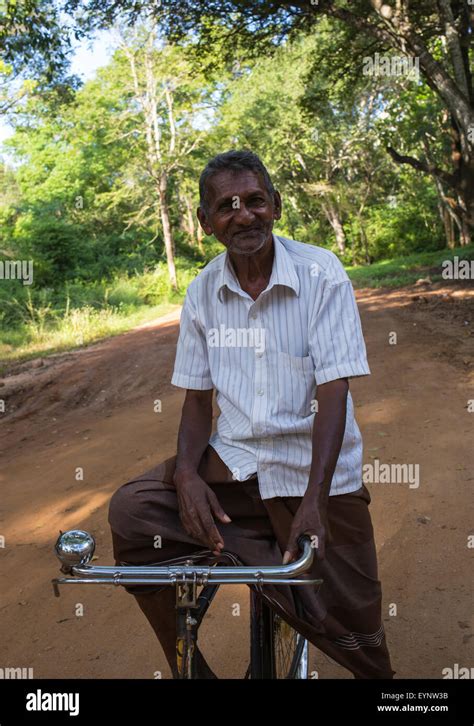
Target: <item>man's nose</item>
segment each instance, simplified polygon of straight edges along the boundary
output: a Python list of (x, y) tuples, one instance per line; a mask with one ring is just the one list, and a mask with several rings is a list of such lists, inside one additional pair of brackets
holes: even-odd
[(241, 202), (239, 206), (236, 209), (234, 217), (234, 222), (243, 226), (249, 226), (255, 219), (253, 212), (248, 208), (247, 208), (245, 204)]

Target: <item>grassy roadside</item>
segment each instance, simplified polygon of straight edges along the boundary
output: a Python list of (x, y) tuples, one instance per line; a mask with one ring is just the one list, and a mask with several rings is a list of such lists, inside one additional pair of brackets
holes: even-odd
[(179, 271), (180, 289), (179, 293), (172, 291), (168, 282), (167, 271), (138, 273), (130, 277), (120, 275), (109, 281), (74, 282), (61, 289), (39, 289), (21, 288), (19, 281), (9, 281), (10, 291), (4, 285), (0, 285), (0, 376), (12, 364), (71, 350), (120, 334), (166, 314), (182, 303), (187, 286), (197, 273), (197, 268), (189, 266)]
[(153, 306), (143, 306), (127, 314), (117, 311), (104, 309), (99, 311), (94, 311), (89, 308), (73, 310), (69, 320), (65, 320), (56, 330), (44, 330), (42, 334), (37, 335), (34, 340), (26, 343), (21, 343), (21, 332), (17, 331), (9, 336), (10, 341), (14, 341), (14, 336), (19, 337), (17, 346), (2, 344), (0, 335), (0, 375), (4, 374), (9, 365), (47, 356), (56, 353), (65, 352), (86, 346), (98, 341), (124, 333), (142, 324), (167, 314), (179, 306), (172, 303), (164, 303)]
[[(23, 318), (13, 325), (3, 325), (0, 331), (0, 376), (4, 373), (11, 364), (70, 350), (120, 334), (168, 313), (182, 302), (187, 285), (199, 271), (197, 267), (183, 264), (180, 277), (181, 295), (170, 293), (165, 273), (159, 275), (146, 273), (127, 279), (120, 278), (104, 286), (96, 283), (67, 291), (67, 304), (57, 304), (53, 299), (25, 301)], [(442, 261), (455, 258), (474, 260), (474, 245), (467, 247), (414, 254), (378, 262), (368, 266), (346, 267), (348, 274), (355, 288), (401, 287), (415, 283), (420, 278), (429, 276), (432, 281), (442, 280)]]
[(355, 288), (401, 287), (413, 284), (420, 278), (429, 277), (432, 282), (443, 280), (442, 271), (442, 263), (446, 260), (451, 260), (456, 256), (460, 259), (474, 260), (474, 244), (467, 247), (460, 247), (451, 250), (447, 249), (431, 252), (418, 253), (377, 262), (369, 266), (346, 267), (347, 272)]

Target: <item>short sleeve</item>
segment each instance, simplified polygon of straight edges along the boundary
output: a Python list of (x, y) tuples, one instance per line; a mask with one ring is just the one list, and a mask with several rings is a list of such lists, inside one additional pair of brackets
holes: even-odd
[(320, 303), (310, 322), (309, 335), (309, 346), (315, 369), (315, 375), (317, 386), (341, 378), (349, 378), (371, 374), (367, 360), (366, 349), (360, 318), (352, 284), (348, 278), (346, 282), (326, 283)]
[(188, 287), (181, 314), (180, 323), (180, 329), (177, 347), (174, 369), (170, 383), (178, 387), (197, 390), (208, 390), (213, 388), (209, 365), (208, 350), (204, 331), (199, 322), (195, 305)]

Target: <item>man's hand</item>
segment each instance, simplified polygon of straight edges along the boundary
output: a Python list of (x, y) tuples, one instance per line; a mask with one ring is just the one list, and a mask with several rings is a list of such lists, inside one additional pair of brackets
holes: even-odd
[(214, 554), (219, 555), (224, 546), (224, 541), (215, 524), (214, 517), (225, 524), (231, 521), (220, 505), (214, 492), (198, 474), (194, 472), (185, 474), (181, 473), (175, 473), (173, 480), (177, 492), (180, 518), (184, 528), (187, 533), (207, 546), (212, 550)]
[(299, 507), (294, 517), (287, 546), (283, 559), (283, 564), (287, 564), (297, 559), (299, 552), (299, 547), (297, 541), (301, 535), (306, 535), (310, 536), (316, 548), (316, 555), (319, 560), (324, 559), (326, 542), (328, 535), (327, 512), (327, 504), (323, 503), (320, 496), (313, 490), (308, 489), (305, 494)]
[(326, 545), (331, 536), (327, 521), (327, 511), (329, 491), (343, 440), (346, 422), (346, 412), (349, 383), (347, 378), (330, 381), (317, 387), (318, 414), (315, 418), (312, 435), (312, 461), (307, 488), (293, 521), (289, 539), (282, 563), (286, 564), (296, 559), (299, 550), (297, 542), (298, 537), (305, 534), (313, 538), (314, 545), (317, 549), (316, 555), (319, 560), (324, 560)]

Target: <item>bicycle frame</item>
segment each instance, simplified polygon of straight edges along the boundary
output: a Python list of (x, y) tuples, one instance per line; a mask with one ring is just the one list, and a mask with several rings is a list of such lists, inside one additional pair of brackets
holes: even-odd
[[(303, 536), (297, 541), (303, 553), (299, 559), (287, 565), (254, 567), (235, 565), (222, 567), (218, 565), (199, 565), (193, 562), (193, 557), (213, 556), (209, 549), (194, 553), (181, 564), (137, 566), (93, 566), (89, 565), (95, 550), (95, 539), (88, 533), (81, 530), (72, 530), (60, 534), (55, 546), (55, 552), (62, 564), (61, 571), (73, 577), (54, 578), (52, 582), (55, 596), (59, 597), (59, 585), (70, 584), (105, 584), (117, 586), (136, 585), (174, 585), (176, 589), (177, 631), (177, 661), (178, 677), (187, 679), (196, 677), (196, 665), (194, 655), (196, 648), (198, 628), (212, 600), (221, 584), (246, 584), (259, 590), (266, 584), (313, 585), (322, 583), (322, 579), (310, 579), (304, 576), (311, 567), (314, 557), (314, 550), (309, 537)], [(227, 556), (234, 561), (239, 561), (233, 553), (223, 551), (220, 556)], [(204, 587), (198, 597), (197, 586)]]

